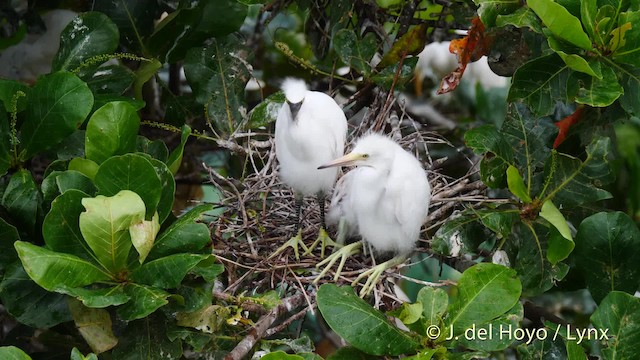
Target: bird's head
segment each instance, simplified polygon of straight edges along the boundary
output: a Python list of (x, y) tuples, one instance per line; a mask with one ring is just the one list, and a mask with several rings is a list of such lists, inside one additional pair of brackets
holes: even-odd
[(322, 169), (330, 167), (341, 166), (367, 166), (380, 170), (389, 169), (395, 156), (395, 152), (399, 146), (391, 139), (383, 135), (372, 133), (359, 139), (353, 149), (350, 153), (321, 166), (317, 169)]
[(285, 95), (287, 105), (289, 106), (294, 121), (297, 117), (298, 112), (304, 100), (307, 90), (306, 84), (303, 80), (291, 78), (286, 78), (282, 84), (282, 89)]

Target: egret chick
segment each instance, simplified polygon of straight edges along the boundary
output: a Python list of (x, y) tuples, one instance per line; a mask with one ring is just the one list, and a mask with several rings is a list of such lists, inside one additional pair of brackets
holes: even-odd
[[(294, 190), (296, 202), (296, 235), (276, 251), (272, 257), (289, 247), (294, 249), (295, 257), (299, 259), (298, 246), (302, 247), (305, 251), (304, 255), (309, 254), (320, 242), (322, 258), (326, 245), (335, 245), (326, 232), (324, 207), (325, 195), (330, 192), (337, 178), (338, 168), (329, 171), (317, 169), (321, 165), (343, 155), (347, 129), (346, 116), (334, 99), (321, 92), (309, 91), (304, 81), (295, 79), (286, 79), (281, 86), (287, 100), (277, 116), (275, 133), (276, 155), (280, 165), (279, 173), (282, 181)], [(302, 231), (300, 227), (300, 216), (303, 197), (308, 195), (316, 195), (320, 206), (321, 224), (318, 237), (309, 248), (302, 242)]]
[[(360, 274), (353, 283), (354, 285), (367, 276), (368, 278), (359, 295), (364, 296), (373, 290), (381, 274), (386, 270), (403, 262), (414, 249), (420, 233), (420, 229), (427, 215), (431, 196), (431, 189), (425, 172), (418, 160), (392, 140), (385, 136), (377, 134), (369, 134), (358, 140), (352, 152), (320, 167), (320, 169), (356, 165), (355, 169), (346, 174), (347, 178), (341, 201), (335, 201), (339, 208), (338, 212), (347, 215), (343, 218), (349, 228), (355, 228), (364, 241), (371, 245), (376, 253), (394, 253), (395, 257)], [(342, 262), (335, 276), (336, 280), (347, 257), (358, 252), (363, 245), (361, 241), (342, 248), (317, 265), (318, 267), (329, 263), (318, 279), (340, 258)], [(334, 198), (341, 193), (336, 190)]]

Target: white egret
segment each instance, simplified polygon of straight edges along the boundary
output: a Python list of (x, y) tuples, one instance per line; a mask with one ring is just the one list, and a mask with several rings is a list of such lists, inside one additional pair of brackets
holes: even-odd
[[(290, 247), (294, 248), (295, 257), (299, 259), (298, 246), (302, 247), (305, 251), (304, 255), (310, 253), (321, 242), (321, 256), (324, 257), (324, 250), (327, 245), (335, 244), (327, 234), (325, 222), (325, 194), (329, 193), (337, 179), (338, 169), (318, 170), (319, 166), (344, 154), (344, 148), (347, 130), (346, 116), (338, 104), (329, 96), (321, 92), (309, 91), (304, 81), (295, 79), (286, 79), (282, 85), (286, 100), (277, 117), (275, 133), (276, 155), (280, 164), (279, 174), (283, 182), (294, 190), (296, 201), (296, 235), (276, 251), (273, 256)], [(320, 206), (321, 224), (318, 237), (309, 248), (302, 242), (302, 231), (300, 227), (300, 215), (303, 196), (316, 195)]]
[[(361, 236), (363, 241), (371, 245), (376, 253), (395, 253), (395, 257), (364, 272), (355, 280), (354, 284), (366, 277), (368, 278), (360, 293), (361, 297), (367, 294), (374, 288), (380, 275), (386, 270), (403, 262), (414, 249), (422, 225), (426, 218), (431, 196), (431, 190), (426, 174), (419, 161), (395, 142), (387, 137), (379, 134), (369, 134), (358, 140), (352, 152), (320, 167), (320, 169), (353, 165), (357, 167), (347, 173), (341, 182), (342, 188), (336, 189), (332, 205), (338, 206), (329, 210), (340, 215), (348, 228), (347, 231), (355, 231)], [(337, 279), (346, 258), (355, 253), (363, 246), (361, 241), (340, 248), (317, 266), (329, 263), (317, 280), (340, 258), (341, 262), (335, 277)]]

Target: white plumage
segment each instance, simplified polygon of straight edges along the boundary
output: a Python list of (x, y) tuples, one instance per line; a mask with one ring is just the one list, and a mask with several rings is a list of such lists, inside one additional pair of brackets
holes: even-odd
[[(309, 90), (303, 80), (287, 79), (281, 84), (286, 100), (277, 117), (275, 133), (276, 155), (280, 165), (279, 174), (283, 182), (292, 188), (296, 196), (296, 225), (297, 235), (276, 251), (275, 255), (291, 245), (298, 259), (298, 245), (306, 250), (305, 254), (311, 252), (319, 242), (323, 242), (321, 256), (324, 256), (325, 244), (334, 242), (326, 235), (324, 217), (324, 195), (330, 193), (339, 173), (337, 168), (326, 171), (317, 169), (320, 165), (343, 155), (347, 129), (346, 117), (338, 104), (329, 96), (323, 93)], [(301, 232), (299, 228), (300, 208), (303, 196), (316, 195), (320, 205), (322, 222), (318, 238), (308, 249), (302, 241)]]
[[(377, 134), (369, 134), (358, 140), (352, 152), (321, 167), (326, 168), (353, 165), (357, 166), (342, 178), (332, 200), (332, 207), (330, 211), (330, 220), (339, 215), (347, 224), (348, 231), (355, 231), (378, 253), (393, 252), (397, 257), (360, 275), (355, 282), (370, 275), (361, 293), (363, 296), (372, 289), (379, 276), (384, 270), (401, 262), (414, 250), (422, 225), (426, 218), (431, 196), (431, 190), (426, 174), (419, 161), (390, 138)], [(345, 247), (333, 254), (318, 266), (329, 263), (328, 268), (340, 257), (344, 264), (344, 257), (353, 254), (355, 249), (361, 246), (357, 243)], [(340, 265), (336, 278), (341, 270)]]

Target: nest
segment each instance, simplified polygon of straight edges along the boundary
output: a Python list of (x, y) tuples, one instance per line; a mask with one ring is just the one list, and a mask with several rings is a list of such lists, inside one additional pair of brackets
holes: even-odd
[[(320, 261), (320, 249), (316, 249), (312, 255), (302, 256), (297, 262), (291, 249), (272, 257), (273, 252), (287, 241), (294, 233), (294, 196), (292, 191), (279, 180), (273, 137), (265, 133), (262, 139), (254, 138), (247, 141), (242, 145), (252, 172), (241, 181), (221, 176), (211, 168), (207, 168), (210, 181), (224, 194), (220, 204), (215, 204), (223, 209), (223, 214), (211, 223), (214, 240), (214, 253), (225, 266), (227, 273), (226, 288), (220, 292), (226, 296), (244, 292), (258, 294), (273, 289), (278, 289), (288, 294), (303, 294), (309, 308), (315, 306), (313, 298), (318, 286), (327, 282), (332, 282), (336, 266), (323, 278), (314, 283), (321, 270), (315, 267)], [(347, 152), (353, 147), (354, 140), (370, 131), (385, 133), (419, 158), (427, 171), (432, 190), (432, 196), (428, 218), (423, 227), (416, 251), (429, 253), (429, 238), (456, 208), (462, 207), (465, 201), (475, 205), (485, 200), (483, 184), (478, 181), (472, 181), (474, 170), (470, 170), (467, 175), (458, 179), (447, 177), (438, 171), (447, 159), (432, 159), (428, 146), (435, 144), (453, 145), (439, 135), (425, 130), (425, 126), (408, 115), (402, 105), (384, 93), (378, 95), (371, 106), (363, 109), (350, 118)], [(392, 307), (403, 300), (394, 291), (393, 282), (400, 278), (428, 285), (444, 285), (444, 283), (430, 283), (405, 277), (398, 268), (386, 271), (374, 292), (377, 306)], [(315, 198), (304, 198), (301, 222), (303, 238), (308, 245), (317, 237), (320, 221), (319, 207)], [(337, 284), (351, 284), (358, 275), (372, 266), (372, 257), (359, 254), (347, 260)], [(327, 230), (333, 239), (336, 235), (336, 229), (331, 227)], [(470, 169), (476, 168), (472, 160), (468, 159)], [(357, 292), (362, 283), (354, 285)]]

